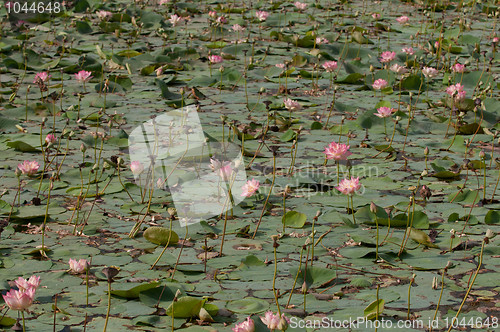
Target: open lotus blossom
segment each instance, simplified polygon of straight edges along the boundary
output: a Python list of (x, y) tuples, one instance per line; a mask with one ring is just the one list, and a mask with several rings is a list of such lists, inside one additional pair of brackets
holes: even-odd
[(98, 18), (102, 20), (105, 20), (111, 17), (112, 15), (112, 13), (108, 11), (102, 10), (96, 12)]
[(274, 315), (272, 311), (267, 311), (264, 317), (260, 317), (261, 321), (271, 330), (279, 329), (282, 330), (286, 330), (285, 325), (291, 321), (283, 314), (282, 313), (281, 318), (278, 313)]
[(256, 13), (256, 17), (257, 17), (260, 22), (261, 20), (261, 22), (266, 20), (269, 15), (269, 13), (265, 11), (257, 11)]
[(380, 118), (384, 118), (389, 117), (391, 116), (393, 112), (397, 111), (397, 109), (388, 107), (381, 107), (377, 109), (378, 112), (373, 114)]
[(404, 48), (403, 47), (402, 52), (408, 55), (413, 55), (414, 53), (414, 49), (411, 47), (407, 47), (409, 48)]
[(170, 15), (170, 17), (169, 21), (174, 27), (178, 25), (178, 23), (180, 23), (182, 19), (183, 18), (179, 16), (176, 14), (172, 14), (174, 15)]
[(14, 281), (19, 290), (23, 291), (27, 290), (31, 288), (37, 289), (39, 287), (40, 283), (40, 277), (35, 275), (34, 275), (27, 279), (27, 280), (21, 277), (20, 277)]
[(325, 38), (321, 37), (317, 37), (315, 40), (316, 44), (319, 45), (323, 44), (327, 44), (330, 42)]
[(47, 144), (47, 145), (55, 143), (57, 139), (56, 138), (53, 134), (48, 134), (45, 139), (45, 141)]
[(216, 22), (218, 25), (222, 25), (226, 23), (227, 23), (227, 18), (224, 16), (219, 16), (218, 18), (217, 16)]
[(89, 71), (82, 70), (75, 74), (75, 79), (80, 82), (87, 82), (93, 77), (91, 72)]
[(282, 69), (283, 69), (287, 66), (283, 63), (277, 63), (279, 64), (275, 64), (275, 67)]
[(354, 178), (354, 177), (349, 178), (351, 179), (343, 179), (340, 183), (338, 187), (335, 188), (345, 195), (351, 195), (353, 194), (361, 188), (361, 186), (359, 182), (359, 177)]
[(38, 171), (39, 167), (40, 167), (38, 162), (25, 160), (23, 163), (18, 164), (18, 169), (22, 172), (20, 173), (25, 174), (29, 176), (33, 175)]
[(424, 67), (422, 70), (422, 74), (427, 78), (433, 78), (437, 76), (439, 72), (439, 71), (434, 68), (430, 67)]
[(388, 82), (386, 80), (382, 79), (378, 79), (376, 80), (375, 80), (372, 86), (374, 90), (381, 90), (388, 86)]
[(215, 19), (217, 16), (217, 12), (215, 11), (209, 11), (208, 15), (210, 15), (208, 16)]
[(371, 15), (373, 19), (377, 19), (376, 20), (380, 18), (382, 16), (378, 13), (374, 13)]
[(85, 259), (81, 259), (77, 261), (77, 260), (70, 258), (69, 260), (69, 264), (71, 272), (79, 274), (80, 273), (82, 273), (87, 270), (89, 264), (87, 260)]
[(326, 147), (323, 153), (326, 155), (326, 159), (333, 159), (337, 161), (342, 160), (346, 160), (346, 158), (353, 154), (349, 151), (350, 145), (343, 144), (339, 144), (333, 141)]
[(35, 287), (31, 287), (25, 290), (19, 290), (11, 289), (6, 295), (2, 295), (5, 302), (9, 307), (10, 309), (15, 310), (24, 311), (32, 305), (35, 295)]
[(396, 54), (395, 52), (387, 51), (386, 51), (382, 53), (380, 58), (380, 62), (385, 63), (390, 62), (395, 59)]
[(252, 179), (253, 180), (248, 180), (246, 184), (242, 186), (243, 193), (240, 195), (244, 197), (249, 197), (253, 196), (260, 186), (260, 182), (258, 180)]
[(294, 4), (294, 6), (300, 11), (302, 11), (306, 9), (308, 5), (306, 4), (308, 3), (304, 3), (297, 1)]
[(255, 330), (255, 328), (253, 320), (248, 317), (247, 317), (246, 321), (242, 322), (243, 323), (238, 324), (233, 328), (231, 329), (235, 332), (254, 332)]
[(238, 24), (234, 24), (232, 27), (232, 30), (236, 32), (241, 32), (245, 30), (245, 27), (242, 26)]
[(321, 65), (327, 72), (334, 72), (338, 67), (338, 65), (336, 61), (327, 61)]
[(409, 20), (409, 18), (407, 16), (403, 15), (396, 19), (397, 22), (401, 24), (406, 24)]
[(130, 165), (131, 170), (134, 175), (138, 175), (142, 173), (144, 171), (144, 167), (140, 161), (132, 161)]
[(220, 176), (220, 178), (226, 181), (230, 180), (233, 173), (233, 168), (232, 170), (231, 162), (227, 161), (222, 162), (216, 159), (212, 158), (211, 157), (210, 162), (211, 163), (210, 168)]
[(290, 111), (297, 111), (301, 109), (302, 107), (298, 102), (293, 100), (289, 98), (285, 98), (284, 100), (284, 104), (286, 108)]
[(221, 56), (217, 55), (209, 55), (208, 57), (209, 61), (213, 64), (215, 64), (223, 62), (223, 58)]
[(461, 63), (457, 63), (451, 67), (452, 71), (456, 73), (463, 73), (465, 70), (465, 65), (459, 64)]
[(40, 72), (35, 75), (35, 77), (33, 83), (38, 84), (46, 82), (50, 79), (51, 75), (50, 75), (46, 72)]
[(398, 65), (400, 64), (394, 63), (395, 64), (391, 65), (390, 70), (398, 74), (405, 74), (407, 71), (407, 69), (403, 66)]
[(446, 93), (457, 101), (464, 99), (466, 95), (466, 92), (463, 87), (464, 86), (459, 83), (457, 83), (457, 84), (449, 86), (446, 90)]

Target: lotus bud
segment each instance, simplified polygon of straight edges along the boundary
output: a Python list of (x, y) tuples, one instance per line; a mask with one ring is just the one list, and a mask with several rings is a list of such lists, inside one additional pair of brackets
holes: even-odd
[(429, 148), (427, 147), (425, 147), (424, 151), (424, 155), (428, 156), (429, 154)]
[(432, 289), (437, 289), (438, 287), (438, 281), (437, 277), (433, 277), (432, 284)]
[(493, 239), (496, 235), (496, 233), (490, 229), (489, 228), (486, 232), (485, 237), (489, 239)]
[(373, 202), (371, 202), (370, 207), (370, 211), (375, 214), (376, 214), (377, 210), (377, 207), (375, 203)]

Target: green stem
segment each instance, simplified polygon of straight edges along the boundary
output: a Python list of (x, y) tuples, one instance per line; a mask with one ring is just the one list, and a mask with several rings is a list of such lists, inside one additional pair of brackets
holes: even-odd
[(108, 281), (108, 303), (107, 310), (103, 332), (106, 332), (108, 322), (109, 318), (111, 303), (111, 283), (109, 279)]
[(278, 302), (278, 298), (275, 286), (275, 284), (277, 273), (277, 258), (276, 245), (274, 248), (274, 271), (273, 282), (272, 289), (273, 287), (273, 292), (275, 299), (279, 316), (281, 317), (281, 313), (280, 306)]
[(446, 332), (450, 332), (453, 326), (453, 323), (457, 320), (460, 313), (466, 301), (474, 283), (477, 276), (482, 265), (483, 254), (485, 242), (483, 239), (479, 258), (479, 262), (476, 271), (472, 280), (470, 283), (466, 293), (460, 306), (455, 316), (452, 320), (449, 328)]

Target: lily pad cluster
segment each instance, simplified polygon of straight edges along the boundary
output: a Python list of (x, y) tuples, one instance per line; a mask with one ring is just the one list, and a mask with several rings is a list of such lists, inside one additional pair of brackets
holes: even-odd
[[(0, 326), (37, 331), (55, 330), (160, 331), (171, 329), (198, 331), (271, 330), (313, 331), (325, 316), (332, 321), (410, 321), (413, 330), (494, 330), (498, 328), (498, 238), (500, 220), (498, 123), (500, 119), (498, 33), (495, 23), (500, 9), (496, 1), (328, 1), (166, 1), (78, 0), (61, 3), (62, 11), (20, 17), (1, 7), (0, 64), (0, 147), (3, 157), (0, 167), (0, 268), (2, 295), (14, 288), (19, 277), (39, 276), (40, 283), (28, 306), (3, 305)], [(230, 163), (224, 162), (224, 150), (202, 155), (184, 154), (175, 175), (164, 165), (166, 177), (154, 178), (142, 163), (131, 160), (134, 132), (168, 111), (182, 113), (187, 107), (198, 116), (206, 144), (238, 145), (249, 182), (241, 197), (232, 197)], [(194, 225), (180, 221), (174, 198), (201, 169), (214, 171), (222, 178), (218, 204), (244, 200)], [(169, 161), (173, 154), (162, 151), (148, 161)], [(158, 140), (166, 144), (175, 140), (163, 134)], [(342, 158), (334, 158), (338, 145), (344, 149)], [(195, 209), (210, 209), (197, 201)], [(209, 194), (208, 188), (200, 185), (199, 192)]]

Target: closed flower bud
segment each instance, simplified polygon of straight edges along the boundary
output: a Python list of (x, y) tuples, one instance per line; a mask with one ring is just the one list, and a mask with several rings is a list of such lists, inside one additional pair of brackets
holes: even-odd
[(493, 239), (496, 235), (496, 233), (490, 229), (489, 228), (486, 232), (485, 237), (489, 239)]

